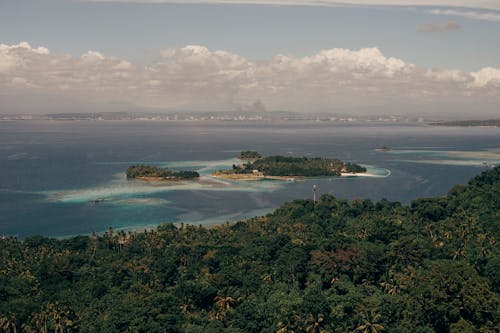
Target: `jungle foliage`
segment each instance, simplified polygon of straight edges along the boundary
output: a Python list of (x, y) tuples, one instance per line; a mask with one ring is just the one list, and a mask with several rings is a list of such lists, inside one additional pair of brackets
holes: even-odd
[(135, 178), (146, 177), (160, 178), (169, 179), (190, 179), (197, 178), (200, 176), (198, 172), (194, 171), (175, 171), (155, 166), (147, 165), (135, 165), (127, 168), (126, 173), (127, 178), (131, 179)]
[(346, 163), (341, 160), (315, 157), (314, 158), (304, 157), (273, 156), (259, 158), (254, 161), (232, 168), (238, 173), (250, 173), (255, 169), (267, 176), (293, 176), (310, 177), (333, 176), (340, 176), (342, 172), (351, 173), (366, 172), (366, 168), (356, 164), (350, 163)]
[(239, 158), (244, 160), (249, 159), (258, 159), (262, 157), (261, 154), (256, 151), (246, 150), (248, 151), (242, 151), (240, 154)]
[(467, 186), (455, 186), (446, 197), (416, 199), (408, 206), (385, 200), (375, 202), (360, 199), (349, 202), (325, 194), (315, 205), (310, 199), (288, 202), (271, 214), (241, 222), (208, 228), (186, 225), (165, 224), (152, 231), (124, 233), (111, 230), (101, 235), (83, 236), (59, 240), (34, 235), (23, 240), (7, 237), (0, 240), (0, 332), (19, 332), (390, 332), (498, 332), (500, 328), (500, 261), (498, 241), (500, 236), (500, 168), (496, 167), (471, 180)]

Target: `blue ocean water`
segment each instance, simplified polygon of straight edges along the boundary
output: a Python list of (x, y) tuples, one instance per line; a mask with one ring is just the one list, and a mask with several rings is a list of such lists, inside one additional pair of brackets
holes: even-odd
[[(348, 124), (285, 122), (216, 122), (66, 121), (2, 121), (0, 125), (0, 233), (22, 237), (33, 234), (64, 236), (105, 231), (109, 226), (118, 229), (143, 229), (165, 222), (190, 223), (207, 225), (260, 215), (270, 212), (284, 202), (299, 198), (310, 198), (312, 185), (317, 185), (319, 194), (330, 193), (340, 198), (369, 198), (376, 200), (383, 198), (409, 203), (415, 197), (444, 195), (454, 185), (466, 182), (489, 166), (500, 164), (500, 128), (469, 128), (435, 127), (419, 124)], [(269, 181), (245, 182), (216, 180), (209, 176), (212, 171), (232, 165), (239, 152), (248, 149), (256, 150), (265, 155), (324, 156), (366, 165), (373, 177), (324, 178), (293, 182)], [(150, 163), (171, 168), (197, 170), (204, 176), (200, 181), (170, 184), (156, 184), (126, 180), (124, 174), (127, 166), (139, 163)], [(388, 152), (375, 151), (378, 146), (391, 146)]]

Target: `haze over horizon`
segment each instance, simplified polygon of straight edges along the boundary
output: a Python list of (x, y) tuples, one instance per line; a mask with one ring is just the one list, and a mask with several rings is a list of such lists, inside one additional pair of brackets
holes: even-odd
[(395, 1), (389, 0), (297, 1), (236, 1), (214, 0), (193, 1), (145, 0), (72, 1), (50, 0), (39, 2), (33, 0), (19, 1), (6, 0), (0, 6), (0, 113), (37, 113), (159, 110), (164, 111), (220, 111), (249, 110), (258, 101), (266, 111), (322, 112), (364, 114), (436, 115), (445, 117), (476, 118), (497, 116), (500, 103), (500, 47), (496, 39), (500, 32), (500, 5), (494, 1)]

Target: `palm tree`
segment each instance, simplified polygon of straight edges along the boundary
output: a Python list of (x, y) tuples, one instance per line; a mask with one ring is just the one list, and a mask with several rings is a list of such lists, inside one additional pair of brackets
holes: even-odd
[(364, 333), (378, 333), (384, 330), (384, 326), (380, 325), (382, 324), (371, 323), (366, 320), (363, 321), (366, 322), (362, 325), (356, 328), (356, 331), (361, 331)]
[(10, 333), (10, 332), (17, 333), (16, 319), (15, 316), (5, 317), (7, 316), (1, 316), (0, 319), (0, 330), (1, 328), (3, 332)]
[(394, 280), (390, 279), (388, 280), (379, 284), (384, 288), (384, 290), (385, 292), (390, 295), (394, 295), (399, 293), (400, 292), (400, 288), (399, 286)]
[(453, 260), (459, 260), (465, 257), (465, 249), (462, 247), (461, 247), (454, 251), (453, 256)]
[(309, 314), (307, 317), (307, 321), (306, 332), (311, 333), (320, 333), (324, 332), (321, 328), (321, 326), (324, 320), (324, 318), (323, 314), (319, 314), (316, 316), (312, 315), (314, 314)]
[(95, 232), (93, 232), (90, 238), (90, 242), (91, 244), (90, 249), (91, 251), (90, 256), (92, 259), (95, 258), (97, 252), (99, 241), (98, 243), (98, 238)]
[(117, 235), (118, 241), (118, 251), (120, 252), (128, 241), (128, 239), (127, 234), (123, 231), (119, 231)]
[(41, 332), (43, 333), (47, 333), (48, 331), (47, 323), (48, 317), (47, 313), (44, 309), (43, 311), (36, 313), (33, 316), (33, 320), (37, 329)]
[[(62, 333), (69, 328), (72, 327), (74, 328), (74, 322), (70, 319), (72, 316), (72, 311), (67, 307), (56, 302), (57, 303), (47, 303), (43, 310), (33, 315), (32, 319), (35, 325), (37, 332), (48, 333), (50, 327), (51, 331), (53, 329), (55, 333)], [(26, 332), (32, 331), (31, 327), (27, 326)]]
[(231, 297), (231, 296), (228, 296), (224, 297), (216, 297), (215, 299), (215, 303), (217, 307), (217, 310), (215, 314), (215, 318), (221, 320), (223, 320), (226, 316), (227, 311), (231, 308), (232, 305), (237, 303), (238, 300)]
[(378, 314), (373, 314), (373, 311), (369, 310), (369, 311), (365, 313), (363, 320), (364, 324), (363, 324), (356, 328), (356, 331), (360, 331), (364, 333), (377, 333), (381, 332), (385, 329), (383, 325), (376, 323), (374, 323), (380, 319), (380, 315)]
[(158, 249), (162, 247), (163, 245), (163, 240), (160, 236), (158, 232), (152, 230), (149, 232), (145, 231), (145, 244), (149, 255), (152, 255), (153, 249)]
[(7, 323), (9, 320), (8, 318), (4, 316), (0, 316), (0, 327), (3, 331), (7, 331)]
[(21, 325), (22, 332), (27, 333), (37, 333), (37, 331), (30, 326), (30, 325), (26, 323)]

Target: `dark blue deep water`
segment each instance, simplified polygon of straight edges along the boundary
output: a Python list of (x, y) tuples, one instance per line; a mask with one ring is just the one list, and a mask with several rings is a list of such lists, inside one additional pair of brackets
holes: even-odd
[[(411, 124), (349, 124), (278, 122), (274, 123), (200, 122), (94, 122), (0, 121), (0, 234), (23, 236), (34, 234), (64, 236), (104, 231), (107, 227), (141, 229), (165, 222), (211, 224), (265, 214), (284, 202), (299, 198), (310, 198), (312, 185), (317, 184), (320, 194), (331, 193), (340, 198), (369, 198), (376, 200), (383, 198), (409, 203), (415, 197), (444, 195), (454, 185), (465, 182), (485, 169), (484, 163), (491, 165), (500, 164), (500, 128), (450, 128)], [(257, 150), (265, 155), (324, 156), (367, 165), (374, 177), (356, 177), (312, 180), (292, 182), (267, 181), (246, 183), (213, 180), (209, 176), (212, 171), (232, 164), (239, 151), (247, 149)], [(128, 181), (123, 177), (127, 166), (137, 163), (151, 163), (172, 168), (198, 170), (205, 176), (198, 182), (179, 184), (150, 184), (138, 181)], [(379, 152), (374, 149), (384, 145), (391, 147), (389, 152)], [(102, 200), (95, 205), (94, 199)]]

